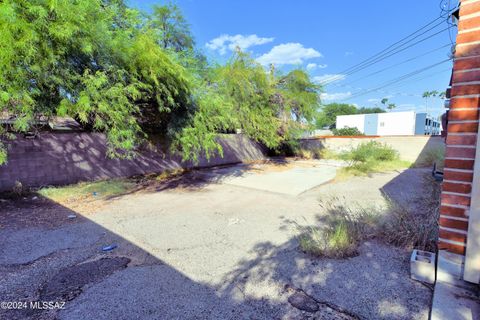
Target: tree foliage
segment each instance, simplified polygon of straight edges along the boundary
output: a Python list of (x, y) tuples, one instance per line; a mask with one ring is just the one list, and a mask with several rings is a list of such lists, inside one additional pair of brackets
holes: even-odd
[(360, 114), (364, 114), (381, 113), (385, 113), (385, 110), (379, 107), (362, 107), (358, 109), (357, 113)]
[[(270, 75), (253, 59), (247, 54), (237, 51), (226, 65), (209, 65), (205, 58), (195, 50), (194, 41), (187, 22), (176, 5), (154, 6), (151, 16), (129, 8), (122, 0), (85, 0), (81, 1), (59, 0), (5, 0), (0, 2), (0, 105), (0, 111), (14, 118), (13, 131), (28, 132), (40, 117), (69, 116), (78, 120), (86, 129), (104, 132), (107, 136), (110, 157), (131, 157), (145, 138), (152, 133), (161, 133), (171, 139), (178, 150), (182, 151), (185, 159), (197, 159), (201, 151), (209, 155), (222, 150), (216, 141), (217, 134), (241, 130), (248, 136), (273, 149), (295, 133), (295, 129), (301, 128), (311, 122), (319, 105), (319, 89), (302, 70), (294, 70), (285, 75)], [(0, 163), (6, 160), (4, 145), (0, 144)]]
[(333, 128), (335, 127), (336, 119), (337, 115), (346, 115), (357, 114), (357, 110), (356, 106), (350, 104), (338, 103), (331, 103), (329, 104), (323, 105), (317, 117), (316, 124), (318, 128), (325, 128), (323, 127)]
[(395, 103), (391, 103), (389, 100), (389, 98), (383, 98), (381, 101), (381, 102), (387, 109), (391, 111), (392, 110), (397, 107)]
[(344, 127), (346, 128), (334, 129), (332, 130), (334, 135), (337, 136), (362, 136), (364, 135), (358, 128), (354, 127)]
[[(316, 116), (316, 127), (320, 129), (327, 127), (333, 129), (335, 128), (336, 121), (336, 117), (340, 115), (367, 114), (376, 113), (383, 113), (386, 111), (384, 109), (377, 107), (364, 107), (358, 108), (354, 105), (341, 103), (331, 103), (322, 106)], [(387, 100), (384, 102), (388, 102), (388, 98)], [(349, 135), (348, 133), (344, 135)]]
[(155, 5), (153, 7), (153, 13), (150, 19), (150, 22), (152, 26), (157, 32), (159, 43), (164, 49), (172, 49), (176, 51), (192, 50), (194, 46), (194, 41), (190, 31), (190, 27), (178, 6), (172, 3), (163, 6)]
[(312, 120), (319, 105), (319, 87), (310, 80), (307, 74), (300, 70), (294, 70), (283, 76), (268, 75), (260, 64), (253, 59), (247, 54), (237, 50), (229, 61), (224, 65), (212, 69), (209, 78), (197, 86), (196, 93), (196, 104), (198, 109), (191, 121), (178, 135), (178, 145), (186, 158), (196, 160), (201, 150), (206, 151), (207, 157), (221, 149), (215, 139), (215, 132), (229, 133), (239, 130), (251, 138), (270, 148), (277, 148), (283, 142), (291, 139), (297, 135), (299, 127), (305, 129)]

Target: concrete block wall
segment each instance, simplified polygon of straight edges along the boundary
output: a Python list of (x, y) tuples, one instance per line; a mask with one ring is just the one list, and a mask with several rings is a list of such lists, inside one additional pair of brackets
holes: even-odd
[(10, 190), (18, 180), (26, 187), (38, 187), (50, 185), (64, 185), (78, 182), (120, 177), (126, 177), (139, 174), (156, 173), (171, 169), (214, 166), (254, 160), (264, 159), (264, 152), (260, 145), (241, 135), (224, 135), (219, 138), (219, 143), (223, 146), (224, 156), (217, 155), (208, 160), (201, 156), (199, 163), (182, 162), (180, 157), (171, 155), (159, 146), (155, 149), (145, 148), (136, 159), (128, 160), (112, 159), (106, 158), (106, 136), (100, 133), (77, 132), (73, 133), (41, 133), (36, 139), (25, 139), (19, 135), (17, 139), (7, 142), (8, 154), (8, 163), (0, 167), (0, 191)]
[(422, 158), (431, 150), (444, 148), (444, 139), (439, 136), (429, 136), (422, 135), (418, 136), (385, 136), (345, 137), (340, 137), (336, 136), (305, 139), (301, 140), (301, 146), (308, 149), (320, 148), (320, 149), (324, 148), (339, 152), (348, 150), (353, 148), (364, 142), (372, 141), (376, 141), (387, 144), (399, 152), (401, 159), (414, 163)]

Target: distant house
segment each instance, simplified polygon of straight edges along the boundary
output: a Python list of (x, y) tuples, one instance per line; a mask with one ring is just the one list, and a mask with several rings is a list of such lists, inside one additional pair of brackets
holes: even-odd
[(336, 128), (339, 129), (349, 127), (356, 128), (366, 135), (438, 135), (441, 133), (441, 124), (439, 120), (434, 118), (426, 113), (417, 113), (413, 111), (407, 111), (405, 112), (397, 112), (366, 114), (342, 115), (336, 117)]

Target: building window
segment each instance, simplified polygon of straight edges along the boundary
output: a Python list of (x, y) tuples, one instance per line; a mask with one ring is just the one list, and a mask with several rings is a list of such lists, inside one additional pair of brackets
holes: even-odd
[(380, 122), (380, 126), (379, 124), (380, 127), (384, 127), (384, 122)]

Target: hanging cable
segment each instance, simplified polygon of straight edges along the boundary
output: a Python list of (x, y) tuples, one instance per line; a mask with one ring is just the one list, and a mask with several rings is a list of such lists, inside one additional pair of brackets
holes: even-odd
[(381, 69), (377, 71), (371, 73), (365, 76), (351, 81), (343, 85), (336, 84), (338, 85), (335, 86), (340, 86), (349, 85), (365, 79), (369, 78), (374, 75), (376, 75), (387, 70), (394, 68), (401, 65), (417, 59), (450, 46), (450, 43), (445, 45), (416, 56), (390, 66)]
[(399, 77), (388, 81), (375, 88), (366, 90), (367, 91), (355, 93), (351, 96), (347, 98), (343, 100), (347, 100), (361, 96), (379, 90), (397, 83), (403, 80), (407, 79), (425, 71), (431, 69), (435, 67), (451, 60), (450, 58), (445, 60), (444, 60), (426, 67), (421, 68)]

